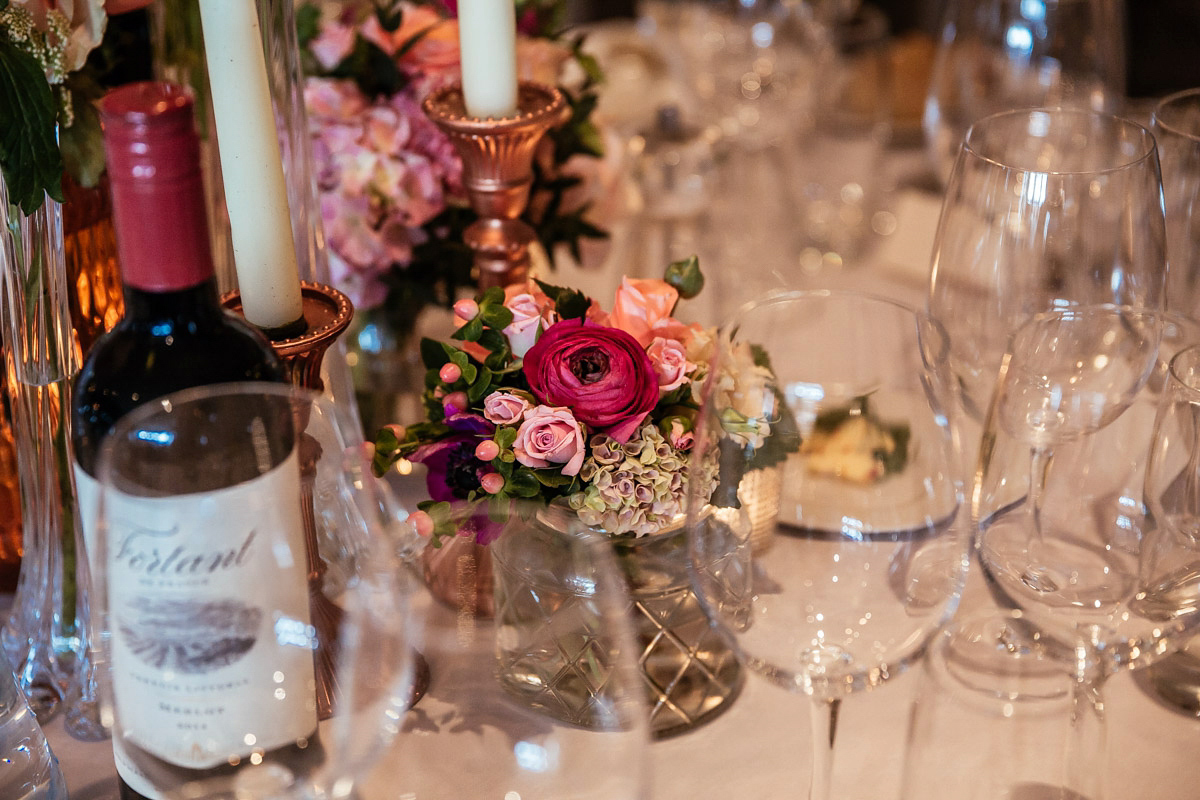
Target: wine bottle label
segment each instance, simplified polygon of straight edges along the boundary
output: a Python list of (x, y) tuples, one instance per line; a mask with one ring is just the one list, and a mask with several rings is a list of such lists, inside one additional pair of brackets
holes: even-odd
[[(309, 617), (308, 574), (298, 459), (295, 452), (260, 478), (217, 491), (167, 496), (134, 496), (110, 487), (104, 495), (111, 674), (117, 721), (127, 751), (135, 747), (164, 762), (187, 769), (208, 769), (306, 739), (317, 729), (313, 650), (316, 641)], [(80, 507), (88, 534), (101, 495), (98, 482), (76, 467)], [(95, 556), (95, 537), (88, 535), (87, 545)]]

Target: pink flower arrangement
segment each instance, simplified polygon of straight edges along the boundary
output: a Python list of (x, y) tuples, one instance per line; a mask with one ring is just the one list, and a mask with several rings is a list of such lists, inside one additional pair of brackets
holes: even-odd
[[(669, 266), (666, 280), (624, 281), (609, 313), (581, 293), (538, 282), (488, 292), (455, 305), (462, 324), (449, 342), (425, 341), (421, 347), (427, 370), (426, 421), (400, 429), (393, 426), (380, 431), (376, 439), (376, 470), (382, 474), (400, 457), (426, 465), (430, 499), (418, 513), (417, 528), (441, 536), (460, 532), (461, 507), (528, 497), (565, 504), (587, 524), (600, 526), (610, 533), (645, 535), (659, 530), (682, 514), (689, 479), (686, 468), (698, 406), (698, 383), (706, 375), (712, 333), (674, 318), (677, 301), (698, 292), (703, 280), (694, 259)], [(712, 483), (715, 470), (702, 471), (690, 479)], [(470, 526), (471, 534), (483, 541), (479, 526)]]
[[(297, 10), (307, 69), (305, 92), (320, 200), (333, 281), (362, 311), (384, 307), (396, 328), (410, 323), (425, 303), (452, 303), (457, 288), (469, 282), (471, 259), (461, 241), (461, 230), (474, 218), (463, 193), (461, 160), (449, 140), (424, 114), (419, 103), (429, 91), (462, 78), (454, 4), (401, 1), (384, 7), (367, 0), (309, 0)], [(580, 190), (584, 179), (555, 180), (580, 173), (580, 162), (595, 161), (602, 153), (594, 143), (600, 140), (584, 112), (571, 122), (571, 135), (546, 144), (551, 153), (539, 159), (545, 181), (535, 184), (527, 221), (545, 233), (542, 244), (550, 254), (559, 242), (577, 248), (579, 238), (603, 237), (603, 232), (584, 221), (586, 194)], [(578, 49), (543, 33), (562, 2), (522, 3), (522, 34), (517, 42), (520, 77), (554, 85), (564, 64)], [(582, 101), (592, 93), (590, 81), (577, 92)]]

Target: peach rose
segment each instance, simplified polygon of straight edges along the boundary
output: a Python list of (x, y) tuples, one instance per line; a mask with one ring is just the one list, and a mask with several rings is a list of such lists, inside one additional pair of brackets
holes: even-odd
[(623, 277), (621, 286), (617, 289), (613, 307), (608, 319), (608, 326), (619, 328), (632, 335), (642, 346), (647, 346), (655, 336), (654, 330), (673, 324), (684, 327), (670, 316), (678, 298), (678, 292), (664, 281)]

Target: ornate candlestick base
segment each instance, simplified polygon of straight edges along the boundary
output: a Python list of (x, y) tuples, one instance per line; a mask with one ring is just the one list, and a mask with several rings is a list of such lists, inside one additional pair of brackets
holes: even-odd
[(518, 94), (518, 113), (512, 117), (479, 119), (467, 115), (461, 84), (453, 84), (431, 93), (423, 102), (423, 110), (452, 140), (463, 162), (463, 181), (473, 208), (480, 218), (464, 232), (464, 240), (474, 251), (478, 285), (482, 289), (525, 281), (530, 265), (529, 245), (537, 239), (533, 229), (519, 218), (528, 203), (533, 178), (532, 161), (537, 145), (548, 130), (566, 121), (571, 112), (565, 98), (556, 88), (532, 82), (520, 82)]
[[(347, 328), (353, 317), (353, 305), (344, 293), (324, 284), (302, 281), (301, 286), (305, 331), (297, 336), (272, 341), (272, 346), (288, 368), (292, 384), (318, 392), (324, 388), (319, 369), (326, 351)], [(315, 451), (316, 442), (305, 436), (300, 445), (303, 513), (307, 550), (311, 623), (317, 632), (319, 643), (336, 643), (342, 612), (323, 592), (322, 587), (326, 566), (319, 554), (313, 487), (317, 457), (321, 454)], [(331, 646), (322, 646), (314, 654), (317, 680), (317, 706), (319, 719), (327, 719), (332, 713), (336, 691), (336, 649)], [(428, 664), (417, 654), (413, 703), (422, 696), (428, 684)], [(235, 313), (242, 314), (240, 295), (235, 291), (222, 296), (222, 305)]]

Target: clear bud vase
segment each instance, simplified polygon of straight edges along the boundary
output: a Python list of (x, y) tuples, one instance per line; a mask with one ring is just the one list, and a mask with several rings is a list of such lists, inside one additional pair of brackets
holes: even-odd
[(0, 310), (5, 343), (5, 373), (11, 401), (19, 473), (24, 555), (11, 613), (0, 634), (4, 651), (35, 714), (43, 720), (56, 712), (66, 699), (68, 730), (84, 739), (104, 736), (95, 704), (88, 634), (88, 593), (75, 568), (86, 560), (75, 494), (70, 428), (71, 382), (80, 365), (79, 347), (68, 306), (72, 288), (65, 266), (62, 207), (49, 198), (30, 216), (10, 204), (6, 186), (0, 180), (0, 211), (4, 224), (0, 236)]

